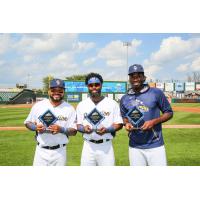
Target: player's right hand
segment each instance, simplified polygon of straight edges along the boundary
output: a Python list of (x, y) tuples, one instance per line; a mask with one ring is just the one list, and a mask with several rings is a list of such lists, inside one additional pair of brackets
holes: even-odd
[(127, 123), (125, 124), (125, 128), (127, 131), (131, 131), (133, 127), (131, 123)]
[(129, 132), (136, 129), (131, 123), (126, 123), (125, 125), (125, 129)]
[(36, 125), (37, 129), (36, 129), (38, 133), (43, 133), (45, 130), (45, 126), (42, 124), (38, 124)]
[(85, 133), (87, 134), (91, 134), (93, 132), (91, 127), (89, 125), (85, 125), (87, 126), (84, 126)]

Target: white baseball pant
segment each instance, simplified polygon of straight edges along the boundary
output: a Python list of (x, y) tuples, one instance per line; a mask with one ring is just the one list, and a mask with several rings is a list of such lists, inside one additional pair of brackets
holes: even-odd
[(105, 142), (100, 144), (96, 144), (85, 140), (83, 146), (81, 160), (81, 166), (114, 166), (115, 164), (114, 149), (113, 151), (112, 141)]
[(129, 147), (129, 158), (130, 166), (167, 166), (167, 162), (165, 149), (164, 145), (159, 147), (147, 149), (142, 149)]
[(59, 149), (51, 150), (43, 148), (42, 148), (37, 145), (35, 153), (34, 161), (33, 162), (33, 166), (65, 166), (66, 164), (67, 159), (66, 146), (58, 148)]

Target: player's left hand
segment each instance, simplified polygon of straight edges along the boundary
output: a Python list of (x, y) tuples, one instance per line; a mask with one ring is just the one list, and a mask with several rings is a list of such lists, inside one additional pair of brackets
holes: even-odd
[(148, 120), (150, 121), (147, 121), (140, 127), (142, 131), (143, 129), (143, 131), (152, 129), (154, 126), (155, 125), (154, 120)]
[(104, 127), (100, 127), (102, 128), (97, 129), (96, 133), (100, 135), (102, 135), (106, 133), (106, 128)]
[(60, 132), (60, 126), (55, 124), (53, 125), (51, 125), (47, 128), (53, 133), (51, 134), (56, 134)]

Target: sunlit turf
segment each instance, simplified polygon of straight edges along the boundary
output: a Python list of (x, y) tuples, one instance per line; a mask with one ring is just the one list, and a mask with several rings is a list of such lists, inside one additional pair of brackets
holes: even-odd
[[(199, 152), (200, 140), (200, 129), (164, 129), (163, 132), (165, 143), (167, 155), (168, 165), (175, 166), (200, 166), (200, 156)], [(28, 166), (32, 165), (34, 155), (35, 147), (34, 133), (30, 131), (0, 131), (0, 166)], [(117, 166), (129, 166), (128, 155), (128, 138), (125, 130), (121, 130), (117, 135), (113, 141), (116, 163)], [(80, 166), (80, 161), (83, 142), (83, 138), (79, 132), (76, 136), (70, 137), (70, 141), (67, 147), (67, 158), (69, 166)]]

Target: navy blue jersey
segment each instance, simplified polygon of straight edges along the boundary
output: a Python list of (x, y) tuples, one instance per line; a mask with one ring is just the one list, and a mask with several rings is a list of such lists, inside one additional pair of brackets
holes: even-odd
[[(140, 111), (143, 118), (140, 122), (140, 123), (160, 117), (160, 111), (163, 113), (173, 113), (172, 109), (167, 99), (164, 94), (160, 89), (154, 88), (150, 88), (149, 86), (145, 86), (143, 90), (139, 93), (135, 93), (131, 90), (125, 95), (121, 98), (120, 104), (120, 108), (121, 112), (123, 118), (127, 118), (127, 114), (134, 108), (135, 108)], [(129, 134), (129, 146), (131, 147), (142, 148), (142, 149), (158, 147), (163, 145), (164, 143), (162, 133), (162, 129), (161, 124), (158, 124), (154, 126), (152, 130), (143, 131), (139, 129), (137, 130), (131, 131)], [(143, 124), (139, 124), (140, 127)]]

